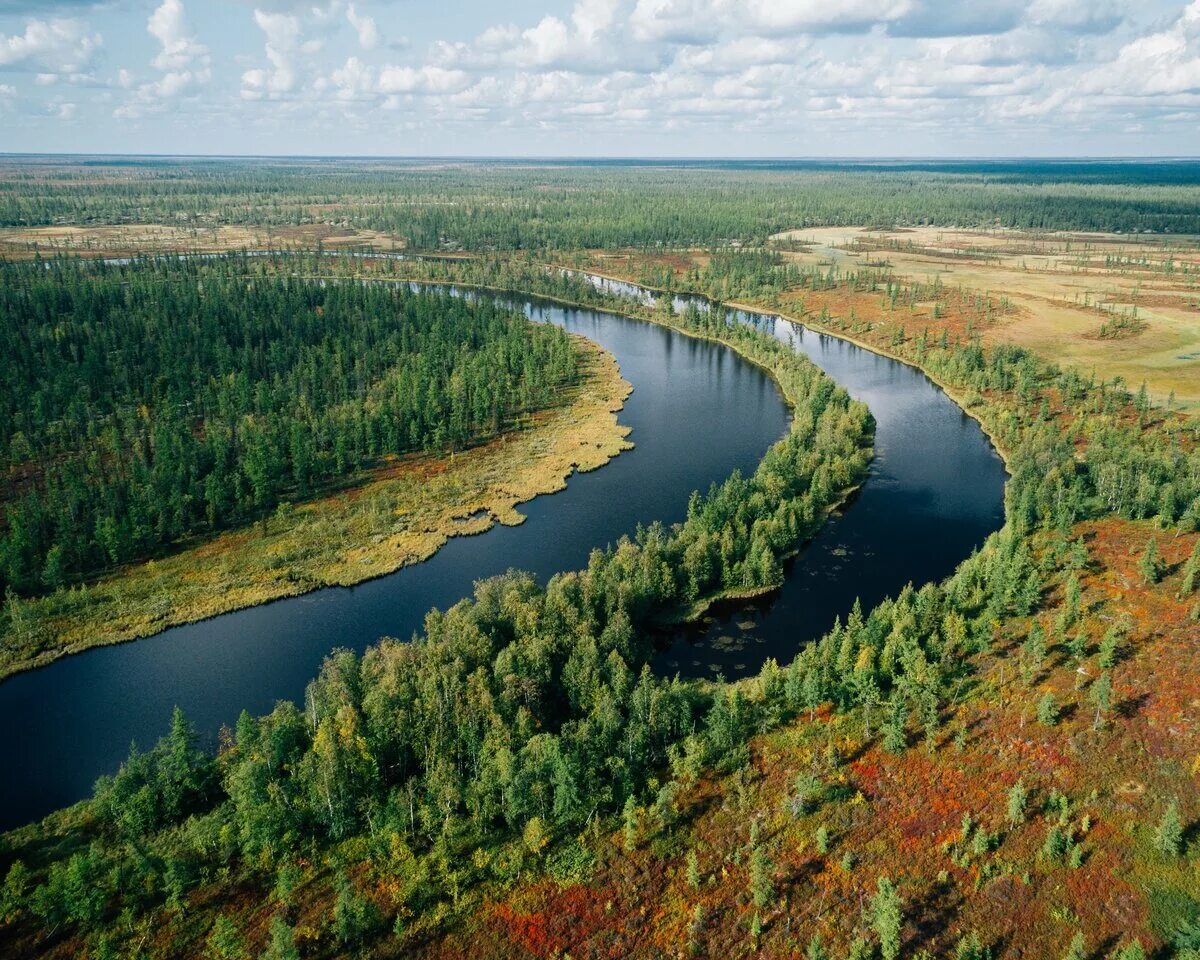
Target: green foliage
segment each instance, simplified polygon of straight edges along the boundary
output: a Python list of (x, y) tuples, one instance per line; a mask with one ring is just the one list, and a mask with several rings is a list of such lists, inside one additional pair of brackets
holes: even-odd
[(1106, 671), (1099, 676), (1093, 684), (1089, 692), (1089, 698), (1095, 708), (1095, 714), (1094, 729), (1101, 729), (1112, 706), (1112, 686), (1110, 674)]
[(1009, 823), (1014, 826), (1018, 826), (1025, 821), (1028, 796), (1023, 780), (1018, 780), (1009, 791), (1007, 795), (1007, 818)]
[(1138, 570), (1144, 582), (1150, 584), (1156, 583), (1162, 578), (1166, 565), (1159, 554), (1155, 539), (1151, 537), (1148, 541), (1145, 550), (1138, 561)]
[(1076, 932), (1063, 956), (1062, 960), (1086, 960), (1087, 954), (1086, 942), (1082, 933)]
[(207, 940), (208, 953), (212, 960), (243, 960), (246, 956), (246, 949), (244, 939), (234, 922), (226, 914), (221, 914), (216, 919)]
[(1111, 956), (1113, 960), (1146, 960), (1146, 954), (1144, 948), (1139, 940), (1134, 939), (1119, 947)]
[(172, 716), (170, 732), (151, 752), (140, 753), (133, 747), (129, 757), (114, 776), (100, 778), (95, 786), (93, 808), (101, 820), (116, 832), (130, 839), (141, 837), (169, 824), (178, 822), (191, 813), (206, 807), (217, 791), (217, 765), (210, 755), (198, 747), (195, 731), (180, 709), (176, 708)]
[(879, 877), (877, 891), (871, 902), (870, 914), (873, 928), (879, 940), (881, 954), (884, 960), (896, 960), (900, 952), (903, 917), (901, 901), (896, 888), (888, 877)]
[(300, 953), (295, 942), (295, 933), (291, 926), (280, 916), (275, 916), (271, 921), (266, 949), (260, 956), (260, 960), (300, 960)]
[(992, 953), (991, 949), (983, 944), (976, 932), (971, 932), (960, 939), (955, 950), (955, 960), (990, 960)]
[(1165, 857), (1172, 858), (1178, 857), (1182, 853), (1183, 845), (1183, 826), (1176, 801), (1172, 800), (1163, 813), (1156, 827), (1153, 839), (1154, 848)]
[(395, 233), (415, 249), (532, 249), (719, 244), (734, 238), (753, 241), (799, 225), (925, 224), (1073, 230), (1200, 233), (1194, 172), (1186, 162), (1144, 165), (1023, 161), (894, 162), (780, 161), (673, 161), (624, 163), (416, 164), (409, 161), (339, 161), (336, 170), (326, 162), (287, 160), (139, 160), (138, 164), (68, 164), (40, 176), (31, 190), (20, 167), (6, 167), (0, 192), (0, 224), (17, 226), (68, 223), (290, 224), (324, 221)]
[(339, 883), (334, 909), (333, 924), (335, 934), (340, 942), (347, 946), (359, 946), (383, 927), (382, 919), (373, 903), (357, 893), (348, 879), (343, 878)]
[(771, 875), (772, 866), (770, 861), (762, 850), (757, 845), (751, 850), (749, 868), (749, 889), (752, 903), (757, 908), (761, 909), (766, 907), (774, 897), (775, 891)]
[(1042, 726), (1053, 727), (1058, 723), (1059, 717), (1059, 709), (1056, 704), (1054, 696), (1051, 692), (1047, 691), (1040, 699), (1037, 705), (1037, 720)]

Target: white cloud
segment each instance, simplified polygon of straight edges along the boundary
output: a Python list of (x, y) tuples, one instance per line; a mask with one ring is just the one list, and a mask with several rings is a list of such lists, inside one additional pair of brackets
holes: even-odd
[(373, 49), (379, 44), (379, 33), (374, 18), (365, 14), (359, 14), (352, 2), (347, 9), (347, 18), (357, 34), (360, 46), (365, 50)]
[(379, 75), (378, 91), (385, 94), (404, 93), (427, 94), (439, 94), (456, 93), (466, 88), (470, 82), (469, 76), (463, 71), (446, 69), (436, 66), (429, 65), (419, 68), (390, 66), (383, 69)]
[(40, 69), (45, 72), (64, 73), (77, 73), (86, 69), (102, 42), (101, 36), (91, 32), (87, 24), (75, 18), (57, 18), (49, 20), (28, 20), (23, 34), (0, 35), (0, 68), (17, 69)]
[(151, 14), (146, 29), (160, 42), (161, 50), (151, 63), (155, 68), (165, 71), (182, 71), (198, 61), (208, 62), (208, 52), (205, 46), (198, 43), (188, 30), (182, 0), (163, 0), (162, 4)]
[[(573, 152), (640, 149), (622, 144), (655, 144), (673, 151), (720, 152), (752, 142), (743, 134), (772, 130), (754, 143), (783, 151), (820, 152), (822, 143), (849, 152), (875, 147), (899, 153), (941, 142), (962, 150), (1006, 149), (1031, 131), (1056, 147), (1075, 130), (1168, 132), (1200, 146), (1200, 0), (1017, 0), (571, 0), (546, 1), (527, 18), (509, 22), (509, 5), (465, 6), (469, 40), (431, 36), (426, 23), (414, 21), (414, 38), (423, 45), (398, 53), (385, 35), (393, 17), (379, 0), (242, 0), (234, 15), (257, 26), (263, 45), (257, 57), (236, 56), (242, 100), (262, 102), (253, 109), (219, 101), (230, 88), (212, 81), (214, 50), (226, 51), (219, 32), (200, 40), (187, 23), (186, 0), (155, 0), (146, 27), (157, 44), (150, 65), (108, 72), (103, 84), (88, 65), (101, 40), (79, 21), (36, 20), (11, 37), (0, 36), (0, 68), (28, 71), (31, 82), (21, 85), (45, 123), (58, 92), (85, 111), (106, 96), (120, 98), (117, 116), (144, 117), (169, 105), (180, 115), (222, 112), (255, 150), (273, 134), (422, 130), (422, 141), (464, 146), (527, 132), (531, 150), (555, 136)], [(404, 113), (379, 127), (383, 109)], [(100, 4), (94, 16), (116, 15)]]
[(1114, 62), (1092, 70), (1083, 79), (1079, 89), (1088, 93), (1119, 97), (1148, 97), (1200, 93), (1200, 0), (1193, 0), (1168, 29), (1139, 37), (1121, 48)]
[(255, 22), (265, 36), (265, 53), (271, 67), (267, 69), (257, 68), (246, 71), (242, 76), (242, 97), (249, 99), (259, 99), (263, 97), (275, 97), (289, 93), (293, 90), (297, 82), (294, 59), (300, 48), (300, 21), (296, 16), (255, 9), (254, 14)]

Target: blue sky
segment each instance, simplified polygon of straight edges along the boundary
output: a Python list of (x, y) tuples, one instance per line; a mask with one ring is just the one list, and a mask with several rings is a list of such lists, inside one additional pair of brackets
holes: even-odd
[(209, 154), (868, 156), (1200, 155), (1200, 0), (979, 0), (518, 0), (504, 3), (417, 0), (0, 0), (0, 151), (205, 153)]

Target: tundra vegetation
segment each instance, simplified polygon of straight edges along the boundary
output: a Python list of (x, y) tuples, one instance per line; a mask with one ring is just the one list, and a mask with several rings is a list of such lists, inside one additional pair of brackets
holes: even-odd
[[(606, 305), (725, 342), (772, 370), (796, 413), (791, 428), (750, 477), (735, 476), (692, 499), (685, 522), (595, 551), (587, 567), (540, 584), (517, 572), (479, 583), (473, 598), (431, 615), (414, 643), (385, 641), (362, 656), (333, 652), (300, 707), (283, 702), (267, 717), (242, 716), (215, 757), (198, 750), (186, 717), (176, 715), (162, 741), (98, 783), (92, 799), (4, 837), (3, 951), (23, 956), (713, 956), (1194, 958), (1200, 951), (1195, 779), (1200, 773), (1200, 648), (1200, 453), (1197, 423), (1139, 390), (987, 335), (1017, 311), (1003, 294), (898, 276), (885, 265), (800, 263), (746, 231), (742, 247), (614, 252), (627, 275), (784, 312), (922, 367), (981, 422), (1007, 460), (1006, 524), (941, 584), (914, 584), (871, 610), (853, 609), (817, 642), (735, 684), (656, 677), (648, 668), (653, 622), (718, 595), (777, 584), (782, 560), (862, 474), (869, 455), (870, 414), (786, 346), (716, 310), (674, 310), (615, 297), (555, 268), (594, 260), (596, 252), (493, 253), (455, 262), (314, 257), (309, 268), (329, 277), (402, 277), (471, 283)], [(1020, 193), (1056, 227), (1095, 226), (1055, 205), (1064, 190), (1024, 184)], [(1142, 186), (1080, 182), (1064, 192), (1113, 189), (1134, 218)], [(1014, 185), (1000, 183), (993, 210)]]

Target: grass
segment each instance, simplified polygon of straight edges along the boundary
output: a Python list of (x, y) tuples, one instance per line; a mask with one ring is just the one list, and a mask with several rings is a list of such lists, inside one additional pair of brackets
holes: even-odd
[(539, 495), (562, 490), (572, 472), (596, 469), (632, 445), (616, 416), (632, 389), (612, 356), (583, 337), (574, 337), (581, 356), (581, 382), (564, 395), (561, 405), (535, 415), (525, 428), (451, 456), (424, 454), (398, 459), (369, 474), (361, 485), (315, 501), (286, 506), (256, 525), (196, 543), (160, 559), (129, 566), (84, 586), (62, 589), (45, 597), (11, 604), (0, 638), (0, 677), (45, 664), (65, 654), (151, 635), (167, 628), (326, 586), (355, 584), (429, 558), (452, 536), (483, 533), (496, 522), (514, 526), (525, 519), (515, 507)]
[[(835, 261), (844, 267), (883, 263), (899, 278), (923, 282), (938, 276), (944, 284), (1007, 298), (1014, 308), (985, 332), (985, 342), (1013, 342), (1102, 378), (1122, 377), (1134, 390), (1144, 381), (1153, 400), (1165, 405), (1173, 391), (1178, 407), (1200, 414), (1200, 238), (1133, 236), (1110, 234), (1038, 234), (1001, 230), (985, 232), (922, 227), (892, 232), (832, 228), (797, 230), (781, 236), (803, 242), (807, 248), (788, 255), (803, 263)], [(1120, 337), (1102, 336), (1102, 326), (1136, 309), (1136, 323)]]
[(121, 257), (142, 254), (191, 253), (217, 253), (261, 249), (314, 249), (319, 242), (328, 250), (369, 248), (379, 251), (402, 250), (404, 242), (377, 231), (316, 224), (289, 226), (246, 225), (182, 226), (158, 224), (19, 227), (0, 228), (0, 257), (16, 260), (60, 255)]

